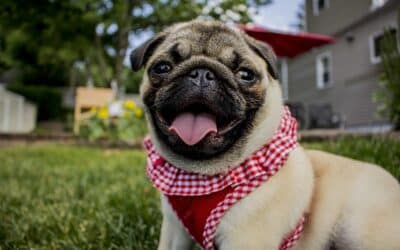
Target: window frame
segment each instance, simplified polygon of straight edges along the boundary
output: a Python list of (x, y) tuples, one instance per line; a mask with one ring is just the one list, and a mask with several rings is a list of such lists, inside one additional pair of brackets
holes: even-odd
[[(331, 51), (324, 51), (326, 52), (319, 53), (316, 57), (315, 61), (316, 73), (316, 85), (317, 89), (325, 89), (331, 87), (333, 84), (333, 59)], [(330, 74), (329, 82), (325, 83), (323, 81), (323, 68), (322, 59), (325, 58), (325, 57), (329, 59), (329, 65), (328, 69)]]
[(313, 12), (314, 16), (318, 16), (321, 12), (321, 11), (326, 9), (329, 8), (330, 4), (330, 1), (328, 0), (323, 0), (325, 1), (324, 8), (320, 9), (319, 10), (318, 3), (319, 0), (313, 0)]
[(381, 56), (376, 56), (375, 53), (375, 39), (383, 35), (384, 35), (385, 29), (395, 29), (396, 31), (396, 37), (398, 45), (399, 45), (399, 33), (398, 35), (399, 29), (398, 31), (397, 25), (392, 24), (385, 27), (383, 27), (382, 30), (377, 31), (371, 34), (368, 39), (369, 47), (369, 52), (370, 62), (373, 64), (378, 64), (382, 62), (382, 60)]

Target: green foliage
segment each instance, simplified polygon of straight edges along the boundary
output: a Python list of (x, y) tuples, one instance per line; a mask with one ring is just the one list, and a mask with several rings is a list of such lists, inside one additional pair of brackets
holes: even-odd
[(67, 85), (68, 79), (72, 65), (77, 60), (81, 60), (91, 47), (91, 40), (93, 39), (95, 26), (98, 21), (98, 17), (94, 13), (94, 8), (88, 4), (92, 1), (87, 0), (77, 1), (41, 1), (3, 0), (0, 6), (0, 34), (4, 49), (0, 53), (0, 59), (10, 68), (17, 68), (20, 72), (19, 79), (16, 80), (25, 84), (36, 84), (37, 82), (48, 85)]
[(141, 108), (137, 107), (133, 101), (125, 101), (123, 109), (123, 115), (119, 116), (111, 116), (106, 106), (99, 109), (95, 109), (91, 111), (92, 114), (90, 118), (86, 120), (81, 124), (80, 135), (81, 136), (90, 140), (105, 139), (116, 141), (130, 141), (143, 138), (147, 132), (147, 125)]
[(133, 71), (129, 69), (125, 69), (123, 73), (123, 80), (126, 93), (139, 93), (139, 89), (142, 79), (144, 72), (144, 70), (141, 70), (137, 72), (133, 72)]
[[(251, 22), (253, 13), (254, 14), (250, 8), (260, 5), (264, 5), (273, 2), (270, 0), (255, 0), (251, 1), (245, 0), (226, 0), (219, 3), (210, 1), (202, 10), (202, 16), (205, 18), (210, 18), (216, 20), (220, 20), (224, 22), (245, 23)], [(255, 12), (255, 9), (252, 10)]]
[(15, 93), (17, 93), (25, 97), (30, 101), (36, 104), (38, 109), (38, 120), (44, 120), (59, 119), (63, 116), (62, 101), (61, 92), (57, 89), (46, 86), (34, 86), (15, 84), (7, 85), (7, 89)]
[(400, 54), (398, 46), (398, 37), (390, 31), (386, 31), (383, 41), (381, 45), (382, 55), (382, 60), (384, 69), (384, 73), (381, 79), (381, 85), (383, 88), (383, 90), (376, 93), (374, 97), (377, 102), (380, 102), (381, 105), (378, 111), (382, 115), (389, 118), (389, 120), (393, 123), (396, 130), (400, 130)]
[(164, 1), (154, 0), (139, 1), (125, 0), (42, 0), (34, 1), (12, 0), (2, 0), (0, 7), (0, 73), (6, 69), (14, 68), (19, 70), (20, 74), (16, 81), (26, 84), (34, 84), (38, 82), (51, 86), (72, 84), (77, 85), (82, 85), (89, 81), (93, 81), (96, 86), (108, 86), (112, 80), (132, 91), (137, 91), (136, 76), (124, 73), (129, 68), (123, 63), (129, 48), (129, 40), (139, 36), (144, 31), (156, 32), (173, 23), (190, 20), (199, 16), (227, 21), (246, 22), (251, 20), (251, 14), (248, 10), (249, 5), (253, 7), (271, 2), (270, 0), (233, 0), (217, 2), (205, 0), (201, 1), (168, 0)]
[[(160, 230), (161, 217), (157, 192), (145, 176), (145, 155), (142, 151), (128, 150), (105, 150), (81, 147), (62, 146), (58, 145), (32, 146), (26, 147), (14, 146), (0, 149), (0, 157), (2, 164), (0, 170), (0, 248), (5, 249), (136, 249), (144, 250), (156, 249)], [(364, 138), (346, 137), (336, 142), (302, 143), (307, 148), (315, 148), (341, 154), (381, 165), (400, 179), (400, 145), (399, 141), (375, 138)]]

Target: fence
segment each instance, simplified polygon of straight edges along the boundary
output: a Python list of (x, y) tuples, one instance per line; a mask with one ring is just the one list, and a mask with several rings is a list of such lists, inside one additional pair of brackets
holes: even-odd
[(32, 132), (35, 128), (36, 124), (36, 120), (37, 110), (35, 105), (31, 103), (21, 96), (6, 90), (0, 84), (0, 133), (27, 133)]

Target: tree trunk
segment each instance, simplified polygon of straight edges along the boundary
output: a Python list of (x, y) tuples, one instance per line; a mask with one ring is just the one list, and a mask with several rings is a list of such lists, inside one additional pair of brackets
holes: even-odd
[(128, 41), (129, 36), (129, 32), (131, 28), (132, 16), (132, 10), (134, 5), (133, 1), (125, 1), (124, 4), (125, 11), (118, 21), (117, 42), (116, 53), (114, 73), (114, 79), (120, 87), (121, 83), (121, 78), (124, 65), (123, 64), (126, 52), (129, 44)]
[(98, 64), (100, 68), (100, 72), (101, 72), (104, 83), (109, 83), (110, 81), (110, 79), (108, 79), (107, 72), (107, 64), (104, 57), (104, 46), (102, 42), (100, 37), (96, 34), (95, 35), (95, 44), (97, 48), (95, 52), (96, 55), (95, 56), (97, 60)]

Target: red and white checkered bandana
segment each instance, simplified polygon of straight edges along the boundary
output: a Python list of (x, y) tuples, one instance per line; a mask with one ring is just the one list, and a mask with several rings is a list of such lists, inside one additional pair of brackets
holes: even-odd
[[(291, 115), (289, 109), (285, 107), (279, 126), (277, 130), (270, 141), (237, 166), (231, 167), (228, 173), (210, 176), (187, 172), (173, 165), (165, 160), (155, 149), (150, 139), (146, 137), (144, 144), (148, 154), (147, 175), (156, 187), (166, 196), (201, 196), (217, 192), (229, 187), (234, 191), (228, 193), (222, 201), (212, 210), (205, 223), (203, 234), (203, 242), (200, 242), (204, 249), (210, 250), (214, 249), (213, 239), (215, 235), (217, 226), (222, 217), (228, 209), (238, 201), (250, 193), (275, 174), (283, 167), (290, 151), (294, 149), (297, 145), (297, 122)], [(282, 242), (279, 249), (284, 250), (290, 249), (297, 241), (303, 231), (304, 217), (302, 217), (294, 230), (285, 237)]]

